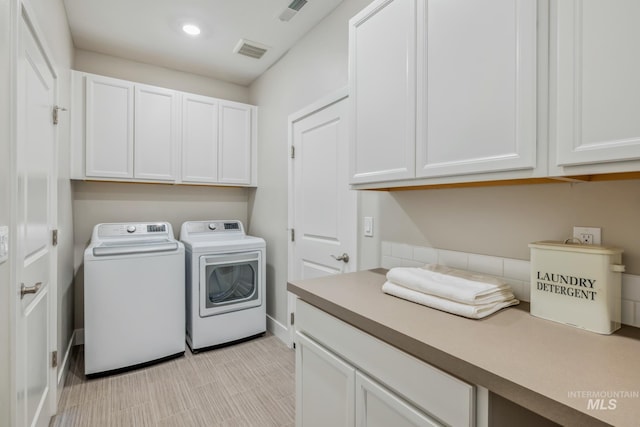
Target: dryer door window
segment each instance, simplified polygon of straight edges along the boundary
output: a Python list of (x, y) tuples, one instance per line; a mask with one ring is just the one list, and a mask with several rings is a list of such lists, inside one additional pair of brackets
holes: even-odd
[(251, 252), (249, 253), (207, 256), (201, 257), (200, 297), (200, 316), (207, 316), (261, 305), (261, 299), (259, 281), (260, 275), (260, 252)]

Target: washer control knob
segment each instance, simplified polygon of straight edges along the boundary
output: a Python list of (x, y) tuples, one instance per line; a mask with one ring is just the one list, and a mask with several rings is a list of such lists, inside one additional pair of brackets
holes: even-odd
[(136, 227), (132, 225), (129, 225), (126, 229), (127, 232), (130, 233), (134, 233), (136, 231)]
[(210, 223), (209, 225), (208, 223), (208, 228), (213, 231), (214, 229), (215, 231), (217, 227), (215, 223)]

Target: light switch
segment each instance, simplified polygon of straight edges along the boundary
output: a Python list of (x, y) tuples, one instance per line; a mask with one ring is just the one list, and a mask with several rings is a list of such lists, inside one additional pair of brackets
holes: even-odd
[(364, 236), (367, 237), (372, 237), (373, 235), (373, 217), (364, 217)]
[(8, 259), (9, 245), (9, 231), (8, 226), (0, 226), (0, 263), (4, 262)]

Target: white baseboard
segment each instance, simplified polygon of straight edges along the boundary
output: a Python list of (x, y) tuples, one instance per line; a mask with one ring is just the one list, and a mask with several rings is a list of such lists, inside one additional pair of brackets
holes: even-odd
[(291, 347), (290, 339), (290, 335), (287, 327), (273, 318), (267, 314), (267, 329), (283, 342), (289, 347)]
[(78, 329), (74, 330), (74, 344), (72, 345), (84, 345), (84, 329), (82, 328), (80, 329)]
[[(61, 391), (64, 386), (64, 380), (70, 367), (69, 365), (71, 352), (75, 341), (76, 331), (74, 331), (70, 339), (61, 364), (58, 370), (57, 382), (58, 384), (58, 390)], [(61, 396), (59, 392), (58, 397)]]

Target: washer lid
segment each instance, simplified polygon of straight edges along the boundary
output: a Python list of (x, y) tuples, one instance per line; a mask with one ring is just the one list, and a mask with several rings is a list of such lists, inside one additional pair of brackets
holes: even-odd
[(163, 239), (165, 240), (151, 241), (121, 242), (104, 242), (92, 248), (93, 255), (97, 257), (103, 256), (136, 254), (164, 252), (175, 251), (179, 249), (179, 244), (176, 240)]

